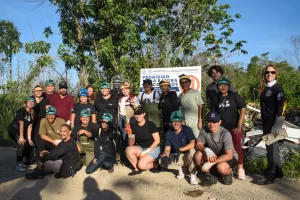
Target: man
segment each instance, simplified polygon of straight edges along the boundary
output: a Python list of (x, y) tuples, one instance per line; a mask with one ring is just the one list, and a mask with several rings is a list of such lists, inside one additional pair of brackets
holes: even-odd
[[(222, 67), (218, 65), (214, 65), (210, 67), (207, 72), (208, 76), (212, 78), (213, 80), (213, 82), (209, 84), (206, 88), (206, 92), (207, 104), (209, 111), (214, 110), (217, 105), (217, 95), (219, 91), (217, 84), (217, 83), (220, 78), (224, 73), (224, 71)], [(230, 91), (234, 91), (235, 89), (232, 83), (230, 83), (230, 87), (229, 89)]]
[(113, 87), (111, 91), (111, 94), (117, 98), (118, 100), (121, 95), (120, 88), (122, 81), (120, 77), (118, 76), (117, 76), (113, 78)]
[(194, 185), (198, 184), (196, 173), (196, 168), (194, 163), (193, 156), (195, 152), (194, 148), (195, 146), (195, 137), (191, 128), (187, 126), (183, 125), (183, 114), (178, 110), (172, 112), (170, 120), (172, 124), (173, 129), (168, 131), (165, 136), (165, 148), (163, 153), (159, 162), (161, 167), (169, 169), (176, 169), (180, 172), (176, 177), (179, 179), (183, 179), (185, 176), (183, 172), (182, 167), (188, 167), (190, 174), (190, 185)]
[(54, 81), (50, 79), (51, 80), (47, 80), (45, 83), (45, 92), (43, 93), (46, 97), (51, 103), (52, 105), (52, 97), (56, 95), (54, 94), (58, 94), (55, 91), (55, 85)]
[(90, 123), (90, 111), (86, 110), (82, 110), (80, 113), (80, 124), (74, 127), (73, 131), (72, 132), (72, 138), (76, 141), (79, 146), (79, 149), (82, 156), (83, 164), (87, 165), (93, 160), (94, 156), (94, 140), (92, 136), (98, 135), (99, 129), (100, 128), (99, 124)]
[(42, 168), (31, 173), (26, 174), (26, 179), (35, 179), (40, 178), (38, 179), (44, 178), (44, 175), (55, 173), (55, 178), (66, 178), (72, 176), (74, 176), (77, 171), (81, 169), (82, 164), (81, 163), (79, 154), (76, 143), (71, 137), (71, 129), (69, 125), (63, 124), (60, 129), (60, 136), (62, 141), (53, 149), (49, 151), (45, 150), (40, 152), (40, 156), (42, 161)]
[(198, 91), (191, 88), (191, 80), (188, 75), (183, 74), (179, 76), (179, 79), (180, 85), (183, 91), (179, 96), (180, 106), (183, 113), (185, 117), (185, 124), (191, 128), (192, 128), (194, 134), (196, 138), (198, 137), (199, 133), (199, 131), (202, 127), (202, 113), (203, 101), (201, 97), (201, 93)]
[(236, 166), (237, 164), (238, 155), (234, 148), (231, 135), (229, 131), (221, 126), (220, 125), (222, 121), (219, 114), (214, 111), (208, 112), (207, 119), (208, 125), (204, 127), (200, 130), (200, 134), (197, 140), (196, 148), (195, 160), (197, 164), (205, 174), (205, 180), (201, 184), (204, 186), (210, 186), (217, 183), (217, 178), (213, 175), (209, 172), (220, 174), (221, 176), (220, 182), (226, 185), (232, 185), (232, 168)]
[(56, 116), (56, 109), (52, 106), (47, 108), (46, 113), (46, 117), (41, 120), (39, 129), (39, 133), (41, 140), (40, 145), (39, 143), (38, 147), (40, 151), (47, 150), (51, 150), (61, 142), (60, 131), (61, 126), (66, 123), (65, 120)]

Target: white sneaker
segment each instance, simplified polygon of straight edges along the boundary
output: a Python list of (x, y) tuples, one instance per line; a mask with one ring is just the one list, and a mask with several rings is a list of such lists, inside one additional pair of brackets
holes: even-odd
[(198, 183), (196, 175), (192, 174), (190, 176), (190, 184), (193, 185), (197, 185)]
[(178, 179), (183, 179), (185, 176), (185, 174), (184, 174), (182, 169), (180, 169), (178, 170), (179, 174), (175, 177)]

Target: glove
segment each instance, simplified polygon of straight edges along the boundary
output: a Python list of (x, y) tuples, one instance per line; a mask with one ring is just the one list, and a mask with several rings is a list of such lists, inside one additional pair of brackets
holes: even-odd
[(271, 133), (275, 135), (277, 135), (282, 127), (284, 122), (285, 118), (284, 116), (278, 116), (277, 118), (276, 116), (275, 122), (271, 130)]
[(209, 172), (209, 171), (211, 168), (215, 163), (207, 162), (202, 166), (202, 171), (205, 172)]
[(206, 154), (207, 158), (209, 162), (214, 163), (216, 158), (218, 157), (215, 155), (215, 154), (210, 148), (206, 147), (204, 150), (204, 151)]
[(150, 152), (151, 150), (152, 149), (148, 148), (144, 151), (142, 151), (142, 154), (141, 152), (140, 157), (142, 157)]
[(71, 121), (69, 120), (65, 123), (68, 125), (72, 124), (71, 123)]
[(131, 135), (132, 134), (132, 130), (130, 126), (130, 124), (127, 124), (125, 128), (125, 130), (126, 134)]

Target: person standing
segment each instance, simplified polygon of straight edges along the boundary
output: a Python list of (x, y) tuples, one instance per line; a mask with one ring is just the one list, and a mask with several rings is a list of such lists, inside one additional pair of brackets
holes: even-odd
[(201, 97), (201, 93), (198, 91), (191, 88), (191, 80), (188, 75), (183, 74), (179, 76), (179, 79), (180, 85), (183, 91), (179, 96), (180, 107), (185, 117), (185, 124), (191, 128), (192, 128), (194, 134), (196, 138), (198, 137), (199, 133), (199, 131), (202, 127), (202, 117), (203, 101)]
[[(260, 94), (260, 98), (261, 116), (263, 124), (263, 134), (265, 135), (271, 133), (275, 134), (279, 133), (279, 129), (281, 128), (285, 118), (283, 115), (284, 113), (284, 91), (281, 85), (277, 81), (279, 77), (279, 73), (275, 66), (271, 64), (265, 67), (261, 75), (261, 81), (259, 90)], [(265, 174), (265, 178), (257, 180), (257, 184), (271, 184), (275, 182), (275, 178), (283, 178), (282, 165), (278, 149), (279, 145), (278, 141), (277, 141), (269, 145), (266, 145), (267, 153), (268, 166)]]
[(72, 108), (73, 110), (74, 104), (74, 100), (72, 96), (67, 93), (67, 89), (68, 89), (67, 83), (63, 81), (59, 85), (59, 93), (53, 96), (52, 101), (52, 107), (53, 105), (56, 109), (56, 116), (63, 119), (68, 123), (66, 124), (70, 124), (71, 120)]
[(179, 100), (177, 96), (176, 92), (170, 91), (171, 86), (169, 81), (167, 80), (162, 80), (159, 85), (162, 92), (162, 94), (159, 100), (158, 108), (161, 110), (163, 125), (164, 133), (166, 133), (169, 129), (170, 131), (170, 121), (171, 113), (176, 110), (179, 110)]
[(111, 95), (115, 96), (118, 100), (119, 99), (121, 95), (121, 91), (120, 90), (121, 84), (122, 82), (120, 77), (118, 76), (117, 76), (113, 78), (113, 83), (112, 81), (113, 86), (111, 91)]
[[(217, 95), (219, 91), (217, 84), (217, 82), (224, 73), (224, 72), (223, 68), (219, 65), (214, 65), (210, 67), (207, 72), (208, 76), (212, 78), (213, 82), (209, 84), (206, 88), (206, 93), (207, 105), (209, 110), (215, 109), (217, 105)], [(231, 91), (235, 91), (234, 85), (231, 82), (230, 85), (229, 90)]]
[(88, 102), (92, 104), (93, 105), (94, 105), (95, 97), (96, 99), (95, 91), (94, 87), (92, 85), (88, 85), (87, 87), (86, 85), (86, 88), (88, 92)]
[(9, 135), (17, 145), (16, 160), (17, 160), (16, 169), (17, 171), (22, 172), (26, 171), (26, 167), (22, 162), (24, 156), (29, 164), (30, 162), (30, 157), (31, 145), (33, 144), (31, 140), (31, 137), (28, 137), (27, 133), (28, 128), (33, 122), (35, 115), (34, 117), (34, 112), (33, 108), (35, 104), (35, 98), (34, 98), (30, 96), (25, 99), (24, 106), (16, 111), (16, 115), (15, 115), (14, 119), (8, 127), (8, 133)]
[(238, 179), (243, 180), (245, 179), (245, 172), (243, 167), (244, 159), (243, 151), (242, 146), (244, 135), (242, 127), (245, 118), (246, 112), (246, 105), (243, 99), (239, 95), (238, 93), (229, 90), (230, 86), (230, 81), (224, 76), (222, 76), (217, 83), (219, 90), (216, 111), (220, 114), (222, 122), (221, 126), (227, 129), (231, 134), (233, 142), (234, 147), (238, 154)]
[(55, 84), (53, 80), (50, 79), (46, 81), (45, 84), (45, 92), (43, 94), (51, 103), (52, 105), (52, 97), (56, 95), (54, 94), (58, 94), (57, 93), (55, 90)]

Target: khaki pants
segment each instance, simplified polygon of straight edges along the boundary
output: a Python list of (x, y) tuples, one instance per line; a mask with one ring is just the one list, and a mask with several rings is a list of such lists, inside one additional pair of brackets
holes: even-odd
[(162, 157), (159, 161), (160, 166), (167, 169), (174, 169), (178, 170), (182, 168), (183, 167), (188, 167), (191, 174), (195, 174), (196, 172), (196, 167), (195, 162), (193, 158), (195, 151), (193, 148), (190, 152), (185, 153), (181, 153), (179, 157), (178, 162), (174, 162), (174, 158), (175, 154), (170, 154), (169, 157)]

